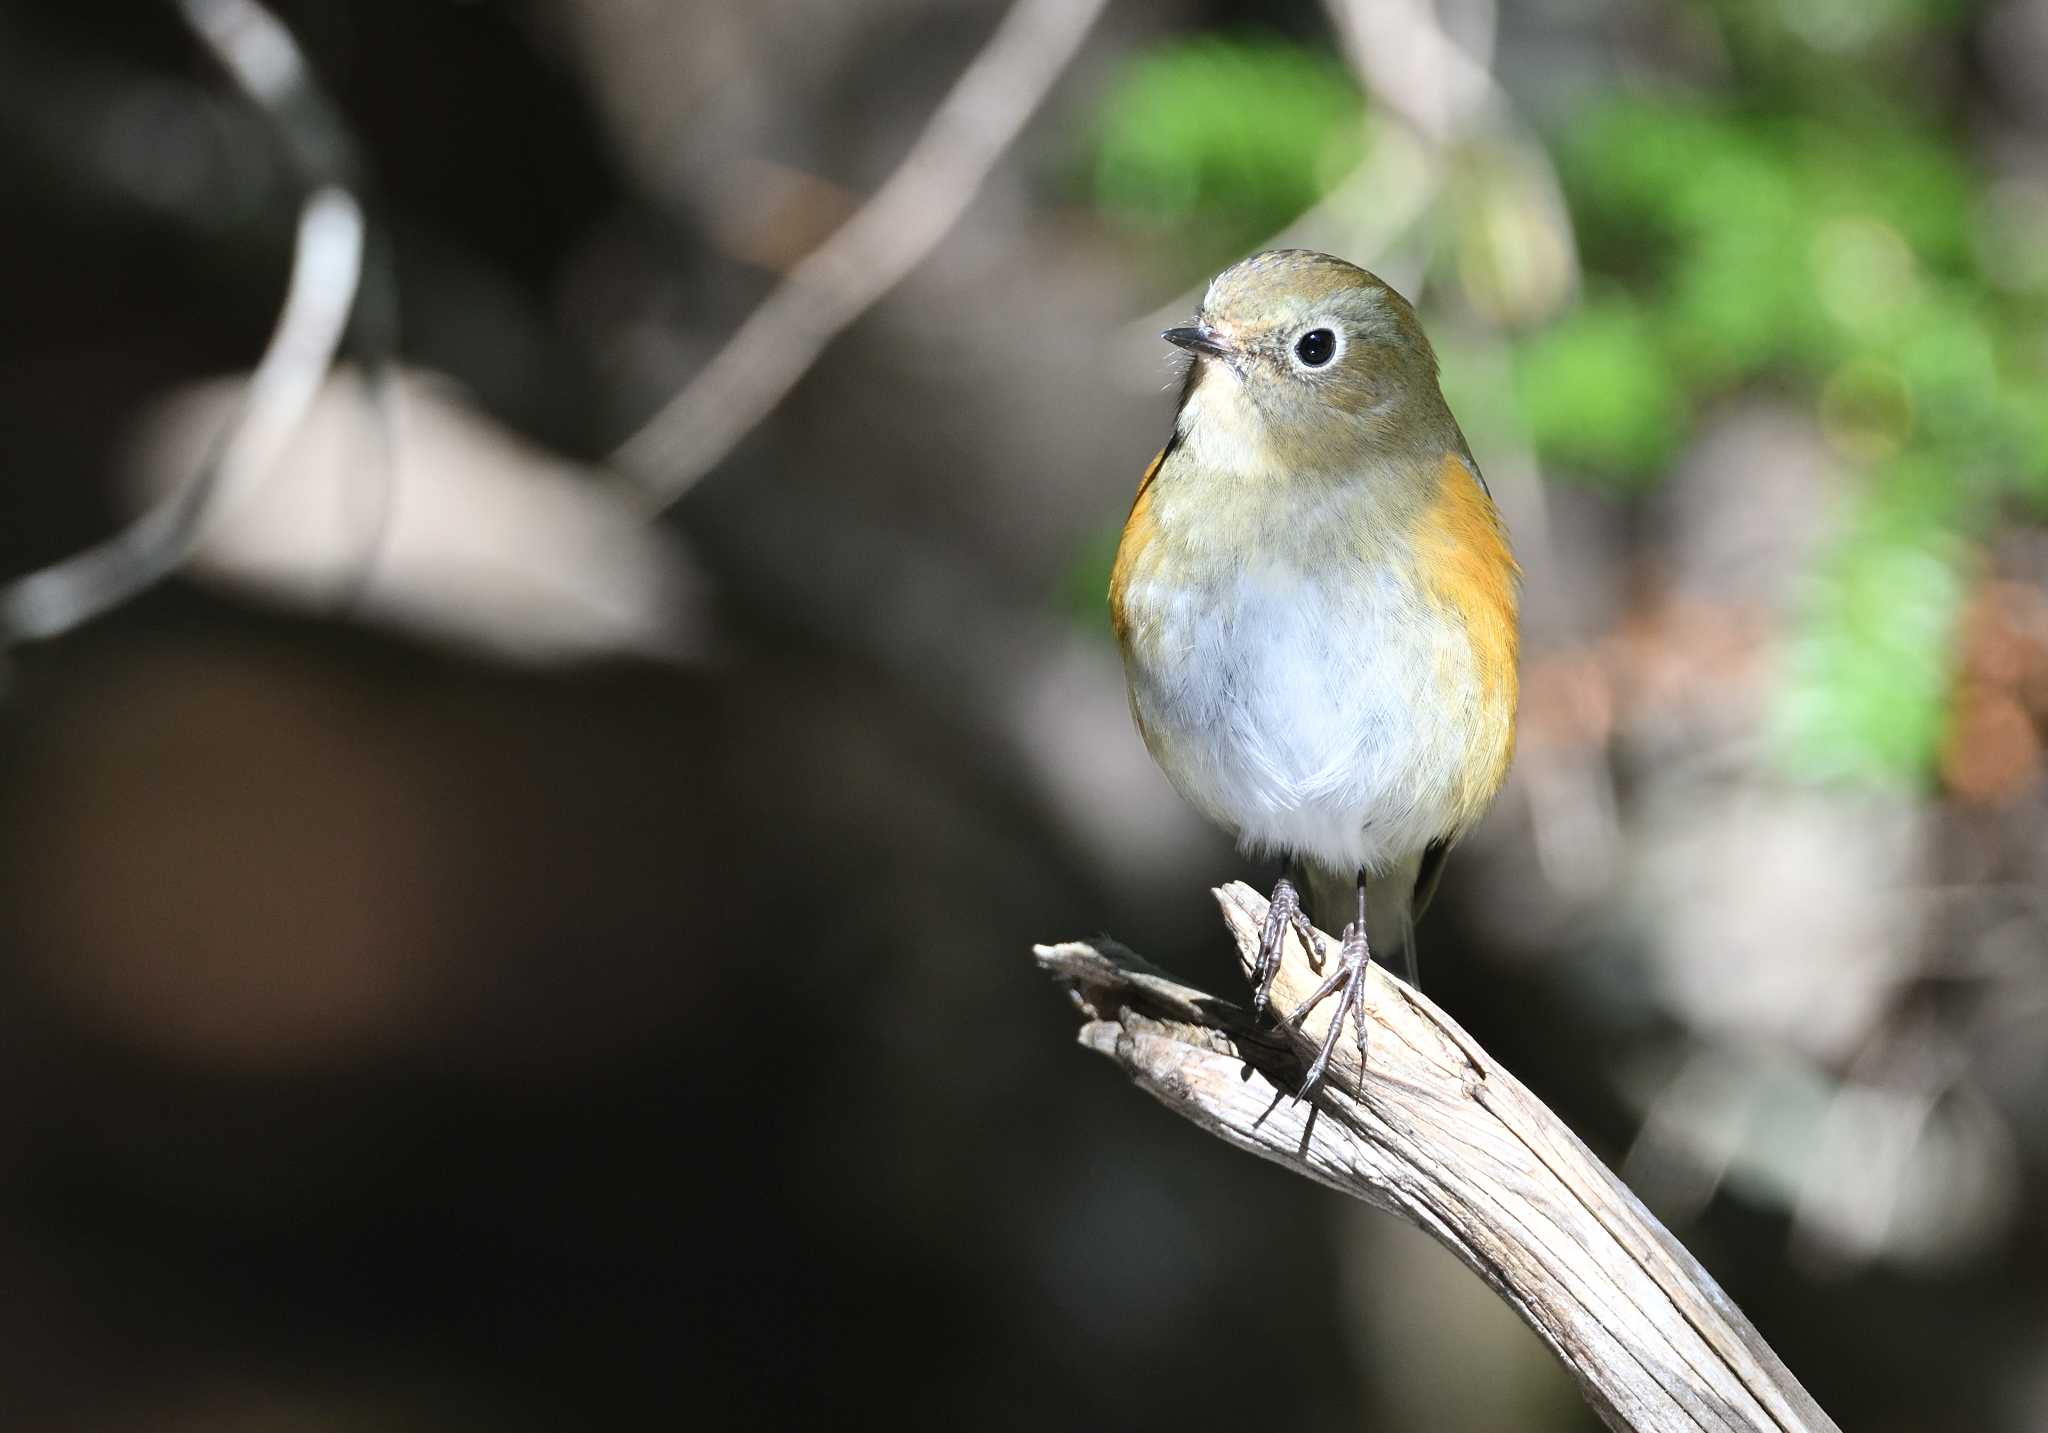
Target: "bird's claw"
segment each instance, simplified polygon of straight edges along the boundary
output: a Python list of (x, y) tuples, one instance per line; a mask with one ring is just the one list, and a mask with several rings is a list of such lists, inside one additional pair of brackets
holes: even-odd
[(1354, 922), (1346, 926), (1336, 966), (1290, 1016), (1287, 1023), (1299, 1029), (1309, 1014), (1328, 997), (1336, 995), (1339, 1000), (1317, 1055), (1303, 1078), (1297, 1100), (1311, 1100), (1323, 1081), (1348, 1015), (1354, 1025), (1362, 1070), (1368, 1040), (1364, 1000), (1367, 968), (1372, 960), (1363, 923)]
[(1271, 990), (1281, 966), (1286, 932), (1292, 928), (1314, 971), (1320, 975), (1324, 968), (1323, 954), (1317, 933), (1302, 910), (1299, 894), (1291, 880), (1283, 876), (1273, 889), (1262, 932), (1253, 974), (1254, 980), (1253, 1010), (1256, 1015), (1264, 1014), (1269, 1002)]

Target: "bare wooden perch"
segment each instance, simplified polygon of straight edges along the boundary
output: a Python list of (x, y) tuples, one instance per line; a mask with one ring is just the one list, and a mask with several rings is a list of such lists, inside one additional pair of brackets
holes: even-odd
[[(1085, 1016), (1080, 1042), (1116, 1060), (1140, 1087), (1202, 1127), (1245, 1149), (1417, 1224), (1479, 1274), (1550, 1345), (1609, 1428), (1653, 1432), (1836, 1429), (1704, 1269), (1557, 1118), (1428, 1000), (1375, 966), (1368, 998), (1369, 1040), (1364, 1072), (1348, 1034), (1313, 1108), (1290, 1099), (1337, 1003), (1326, 1002), (1298, 1033), (1255, 1022), (1244, 1009), (1185, 986), (1122, 949), (1069, 944), (1036, 949), (1040, 965), (1066, 986)], [(1267, 901), (1238, 882), (1215, 892), (1247, 967), (1256, 950)], [(1272, 1001), (1284, 1016), (1315, 986), (1306, 958), (1292, 940)]]

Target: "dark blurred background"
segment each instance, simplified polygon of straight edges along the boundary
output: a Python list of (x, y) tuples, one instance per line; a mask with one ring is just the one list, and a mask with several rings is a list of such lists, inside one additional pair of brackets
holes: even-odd
[(953, 230), (657, 521), (634, 485), (690, 476), (608, 459), (886, 178), (1006, 11), (982, 0), (275, 3), (334, 116), (252, 100), (187, 22), (237, 5), (73, 1), (0, 7), (1, 564), (13, 576), (53, 565), (206, 478), (280, 308), (307, 189), (345, 178), (371, 220), (357, 323), (318, 395), (261, 462), (213, 494), (178, 573), (104, 615), (10, 647), (0, 680), (0, 1397), (12, 1428), (252, 1430), (878, 1423), (903, 1427), (1589, 1429), (1592, 1419), (1532, 1336), (1424, 1238), (1186, 1128), (1072, 1045), (1074, 1018), (1029, 962), (1031, 943), (1106, 932), (1220, 990), (1237, 978), (1206, 887), (1253, 870), (1176, 800), (1131, 732), (1101, 598), (1117, 526), (1169, 418), (1174, 367), (1156, 337), (1214, 268), (1278, 236), (1365, 262), (1419, 301), (1526, 568), (1525, 706), (1515, 779), (1423, 928), (1426, 987), (1626, 1176), (1704, 1261), (1844, 1428), (2048, 1427), (2048, 400), (2048, 0), (1457, 0), (1109, 5)]

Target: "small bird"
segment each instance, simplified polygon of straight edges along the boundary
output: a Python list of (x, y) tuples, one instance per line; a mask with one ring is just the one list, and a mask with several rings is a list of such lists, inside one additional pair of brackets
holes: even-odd
[(1115, 559), (1109, 597), (1136, 723), (1150, 752), (1183, 797), (1232, 832), (1247, 853), (1284, 857), (1256, 960), (1254, 1010), (1264, 1012), (1290, 925), (1320, 972), (1323, 958), (1307, 917), (1346, 918), (1338, 961), (1293, 1021), (1336, 994), (1338, 1011), (1301, 1088), (1305, 1099), (1319, 1087), (1348, 1014), (1364, 1051), (1364, 975), (1374, 947), (1412, 959), (1413, 923), (1434, 892), (1448, 849), (1476, 824), (1506, 780), (1516, 721), (1519, 574), (1498, 511), (1439, 388), (1437, 359), (1409, 303), (1375, 275), (1321, 252), (1276, 249), (1246, 258), (1211, 281), (1194, 322), (1161, 335), (1191, 355), (1170, 439), (1142, 475)]

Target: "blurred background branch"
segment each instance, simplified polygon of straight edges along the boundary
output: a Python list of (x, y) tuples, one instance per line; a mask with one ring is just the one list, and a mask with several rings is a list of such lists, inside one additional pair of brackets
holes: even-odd
[(614, 459), (636, 478), (656, 510), (676, 501), (778, 405), (831, 341), (909, 273), (953, 228), (996, 164), (1074, 56), (1106, 0), (1014, 0), (986, 44), (959, 77), (888, 180), (757, 307), (694, 378), (620, 447)]
[(112, 539), (0, 587), (0, 629), (7, 644), (57, 636), (112, 609), (175, 571), (189, 554), (213, 514), (231, 507), (274, 470), (286, 443), (306, 413), (338, 349), (356, 291), (364, 237), (363, 215), (352, 196), (339, 187), (325, 186), (310, 194), (300, 218), (291, 279), (272, 339), (238, 400), (242, 415), (197, 475)]
[(345, 181), (353, 167), (341, 124), (316, 86), (291, 32), (253, 0), (180, 0), (185, 17), (244, 95), (273, 121), (309, 187), (298, 218), (290, 276), (272, 335), (239, 400), (237, 417), (193, 478), (171, 492), (125, 530), (81, 552), (0, 587), (0, 647), (64, 633), (135, 596), (179, 568), (216, 515), (231, 510), (275, 472), (288, 440), (304, 417), (339, 350), (356, 300), (364, 262), (365, 219)]

